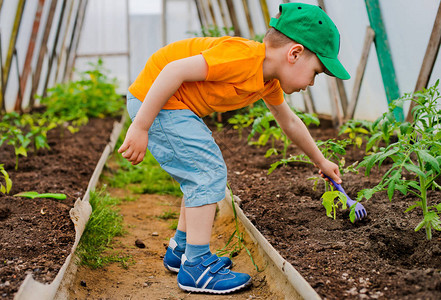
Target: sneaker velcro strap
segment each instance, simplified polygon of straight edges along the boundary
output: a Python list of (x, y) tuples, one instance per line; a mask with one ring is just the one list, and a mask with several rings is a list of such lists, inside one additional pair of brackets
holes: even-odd
[(218, 262), (216, 261), (220, 261), (220, 260), (218, 256), (214, 254), (212, 254), (212, 255), (203, 261), (202, 265), (205, 267), (207, 267), (212, 264)]
[(216, 273), (220, 270), (225, 267), (225, 263), (223, 261), (219, 260), (220, 261), (215, 264), (215, 265), (211, 267), (210, 272), (211, 273), (215, 274)]

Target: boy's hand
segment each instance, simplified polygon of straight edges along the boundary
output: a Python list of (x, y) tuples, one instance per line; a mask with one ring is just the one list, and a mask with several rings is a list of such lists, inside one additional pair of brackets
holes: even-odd
[(319, 164), (317, 164), (317, 166), (320, 170), (319, 169), (319, 174), (327, 180), (324, 175), (325, 174), (335, 181), (337, 183), (341, 185), (342, 181), (340, 177), (341, 175), (338, 166), (334, 163), (330, 161), (325, 159)]
[(144, 129), (137, 127), (135, 123), (132, 123), (129, 128), (126, 135), (124, 142), (118, 150), (119, 153), (123, 153), (121, 155), (134, 165), (140, 163), (143, 159), (145, 155), (148, 143), (148, 132)]

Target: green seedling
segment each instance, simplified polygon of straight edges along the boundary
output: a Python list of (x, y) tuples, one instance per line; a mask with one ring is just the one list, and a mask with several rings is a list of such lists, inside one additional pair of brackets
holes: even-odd
[(0, 177), (4, 177), (3, 178), (5, 182), (4, 186), (2, 182), (0, 182), (0, 192), (4, 194), (9, 194), (10, 191), (12, 187), (12, 181), (9, 176), (9, 175), (4, 168), (4, 164), (0, 164)]
[(14, 195), (14, 196), (21, 197), (32, 198), (30, 199), (39, 198), (50, 198), (60, 200), (64, 200), (68, 197), (64, 194), (56, 193), (44, 193), (40, 194), (37, 192), (33, 191), (30, 191), (26, 192), (22, 192)]
[[(346, 209), (347, 207), (347, 198), (342, 192), (338, 191), (326, 191), (322, 196), (323, 202), (322, 200), (322, 205), (325, 207), (327, 216), (333, 218), (335, 221), (336, 217), (336, 212), (339, 207), (340, 203), (342, 207), (342, 209)], [(354, 220), (351, 219), (351, 222), (354, 222), (355, 218), (355, 213), (354, 216)]]

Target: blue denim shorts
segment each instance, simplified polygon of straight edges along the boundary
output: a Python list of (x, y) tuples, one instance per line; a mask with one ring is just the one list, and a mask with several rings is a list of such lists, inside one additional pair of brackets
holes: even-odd
[[(178, 182), (183, 193), (186, 207), (196, 207), (216, 203), (224, 199), (227, 180), (227, 169), (221, 151), (212, 136), (211, 132), (202, 119), (190, 110), (185, 109), (181, 110), (161, 110), (149, 130), (148, 148), (161, 167)], [(127, 107), (130, 118), (134, 120), (142, 102), (128, 92), (127, 99)]]

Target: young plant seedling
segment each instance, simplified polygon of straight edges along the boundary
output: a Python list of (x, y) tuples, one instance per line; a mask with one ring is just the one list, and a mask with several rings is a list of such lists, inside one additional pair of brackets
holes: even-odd
[[(347, 207), (347, 199), (345, 195), (341, 192), (339, 191), (326, 191), (322, 196), (323, 202), (322, 200), (322, 205), (325, 207), (327, 216), (333, 218), (335, 221), (336, 217), (336, 212), (339, 207), (340, 203), (342, 209), (346, 209)], [(352, 223), (355, 220), (351, 220)]]
[(9, 175), (4, 168), (4, 164), (0, 164), (0, 177), (4, 177), (3, 178), (5, 182), (4, 186), (2, 182), (0, 182), (0, 192), (4, 194), (9, 194), (10, 191), (12, 187), (12, 181), (9, 176)]
[(56, 193), (44, 193), (40, 194), (37, 192), (33, 191), (30, 191), (26, 192), (22, 192), (14, 195), (14, 196), (21, 197), (25, 197), (33, 199), (36, 198), (51, 198), (59, 200), (64, 200), (68, 197), (64, 194)]

